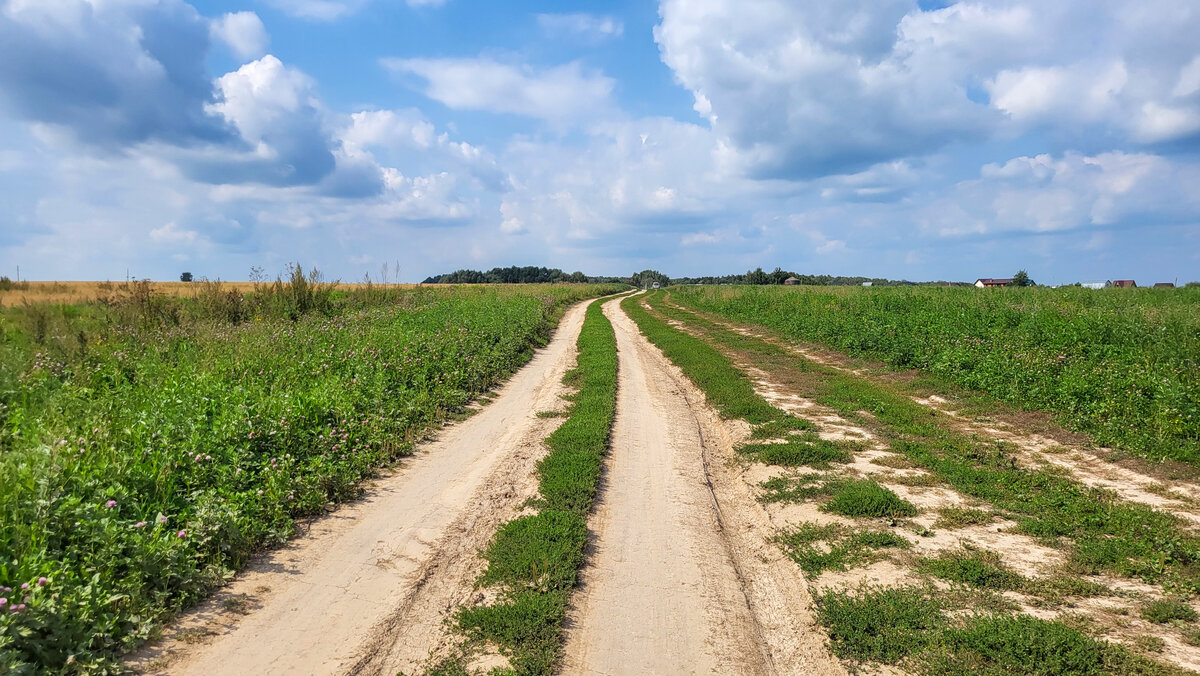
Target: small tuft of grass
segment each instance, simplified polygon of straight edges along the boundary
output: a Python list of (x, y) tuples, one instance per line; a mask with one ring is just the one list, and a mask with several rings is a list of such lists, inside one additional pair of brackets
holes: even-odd
[(879, 549), (908, 549), (911, 545), (906, 539), (891, 532), (866, 530), (855, 531), (838, 524), (821, 525), (806, 523), (795, 529), (777, 536), (776, 540), (786, 549), (790, 557), (810, 576), (829, 570), (842, 571), (872, 562), (879, 557)]
[(555, 418), (568, 416), (570, 412), (566, 410), (548, 410), (544, 411), (540, 411), (536, 414), (538, 418)]
[(917, 467), (910, 459), (904, 456), (892, 453), (871, 458), (870, 462), (873, 464), (894, 469), (909, 469)]
[(895, 518), (916, 516), (917, 510), (915, 506), (902, 499), (889, 489), (880, 485), (872, 480), (867, 479), (841, 482), (834, 489), (831, 500), (821, 508), (825, 511), (852, 517), (878, 517)]
[(997, 516), (994, 512), (979, 509), (947, 507), (938, 510), (938, 518), (933, 525), (934, 528), (954, 529), (972, 526), (989, 524), (996, 520)]
[(759, 501), (765, 503), (788, 502), (797, 503), (807, 501), (828, 494), (830, 482), (824, 480), (826, 475), (819, 473), (813, 472), (791, 477), (780, 475), (763, 482), (759, 485), (764, 489), (764, 493), (759, 497)]
[(807, 420), (784, 414), (778, 419), (755, 426), (751, 433), (751, 439), (774, 439), (783, 438), (796, 431), (816, 431), (816, 425)]
[(937, 558), (925, 558), (919, 562), (918, 567), (921, 571), (938, 578), (971, 586), (977, 588), (999, 590), (1015, 590), (1023, 587), (1025, 578), (1001, 563), (999, 555), (988, 550), (963, 550), (952, 552), (941, 552)]
[(1133, 640), (1133, 645), (1140, 650), (1147, 652), (1153, 652), (1157, 653), (1163, 651), (1165, 647), (1165, 641), (1160, 637), (1149, 635), (1138, 635)]
[(1108, 587), (1099, 583), (1077, 577), (1062, 575), (1057, 575), (1052, 577), (1036, 578), (1028, 578), (1020, 590), (1023, 593), (1040, 598), (1044, 601), (1059, 604), (1071, 598), (1087, 598), (1113, 595), (1113, 591)]
[(1190, 605), (1174, 599), (1161, 599), (1150, 602), (1144, 606), (1141, 613), (1143, 618), (1154, 623), (1163, 624), (1173, 621), (1193, 622), (1198, 618), (1197, 613)]

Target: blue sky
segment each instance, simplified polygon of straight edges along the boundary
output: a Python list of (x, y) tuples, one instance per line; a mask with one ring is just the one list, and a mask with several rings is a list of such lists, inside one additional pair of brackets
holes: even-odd
[(965, 280), (1026, 270), (1041, 283), (1133, 277), (1142, 283), (1200, 278), (1200, 11), (1191, 0), (924, 1), (664, 0), (653, 2), (489, 2), (438, 0), (0, 0), (0, 274), (36, 279), (176, 278), (184, 270), (212, 278), (245, 279), (253, 265), (274, 273), (293, 259), (347, 281), (379, 276), (384, 263), (406, 282), (463, 267), (542, 265), (597, 274), (627, 274), (650, 266), (675, 276), (729, 273), (757, 266), (812, 273)]

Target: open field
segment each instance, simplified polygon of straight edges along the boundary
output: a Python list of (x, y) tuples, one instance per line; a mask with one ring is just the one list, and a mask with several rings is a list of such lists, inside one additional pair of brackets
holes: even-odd
[(1053, 412), (1074, 429), (1093, 435), (1097, 441), (1156, 459), (1174, 459), (1200, 464), (1200, 288), (1157, 290), (1019, 289), (997, 290), (922, 288), (687, 287), (674, 290), (679, 303), (738, 322), (770, 328), (789, 338), (880, 360), (894, 367), (919, 369), (950, 383), (979, 390), (1018, 407)]
[(612, 289), (584, 285), (393, 290), (343, 294), (300, 281), (277, 295), (243, 299), (224, 294), (196, 302), (153, 295), (136, 296), (115, 305), (14, 308), (0, 316), (3, 345), (0, 355), (0, 474), (8, 478), (0, 488), (0, 585), (16, 590), (3, 597), (11, 610), (0, 615), (0, 666), (12, 673), (103, 663), (152, 634), (158, 624), (229, 578), (254, 552), (294, 535), (297, 521), (359, 494), (359, 482), (411, 451), (413, 443), (517, 368), (543, 343), (565, 305)]
[[(51, 281), (15, 282), (8, 289), (0, 288), (0, 307), (12, 307), (28, 303), (72, 305), (119, 297), (131, 293), (133, 286), (141, 282)], [(153, 293), (171, 297), (196, 298), (202, 294), (210, 283), (201, 280), (193, 282), (147, 282), (148, 287)], [(222, 290), (249, 293), (262, 286), (264, 282), (234, 281), (218, 281), (211, 284), (219, 284)], [(419, 286), (412, 284), (371, 284), (374, 289), (402, 290)], [(367, 285), (338, 283), (335, 287), (340, 291), (350, 291), (361, 290)]]
[[(248, 295), (220, 288), (181, 298), (136, 286), (112, 300), (83, 305), (23, 304), (2, 312), (3, 468), (0, 579), (7, 611), (0, 614), (0, 664), (14, 673), (102, 669), (161, 674), (310, 673), (344, 674), (909, 673), (1177, 674), (1200, 669), (1200, 470), (1190, 456), (1138, 441), (1191, 443), (1188, 433), (1125, 436), (1106, 449), (1104, 418), (1060, 407), (1066, 375), (1081, 389), (1136, 369), (1176, 375), (1185, 404), (1194, 393), (1193, 308), (1149, 293), (1125, 305), (1100, 297), (877, 290), (678, 288), (589, 301), (622, 288), (585, 285), (342, 289), (300, 277)], [(1154, 399), (1138, 410), (1130, 393), (1101, 391), (1091, 402), (1148, 416), (1164, 404), (1152, 381), (1137, 380)], [(1044, 399), (1007, 402), (1002, 382), (1039, 382)], [(1082, 368), (1035, 372), (1051, 348)], [(929, 343), (960, 347), (956, 370), (938, 371), (948, 358)], [(1006, 329), (986, 324), (979, 303), (1010, 319)], [(944, 315), (958, 316), (961, 334), (991, 338), (956, 342)], [(963, 355), (991, 376), (971, 383)], [(1126, 339), (1132, 332), (1146, 345), (1139, 362)], [(1093, 337), (1108, 316), (1123, 330)], [(998, 342), (1024, 349), (1007, 364)], [(853, 330), (874, 337), (850, 350)]]
[(775, 541), (806, 574), (834, 652), (851, 666), (931, 673), (1169, 673), (1200, 667), (1194, 598), (1200, 583), (1200, 539), (1194, 530), (1196, 482), (1184, 479), (1162, 479), (1110, 464), (1109, 477), (1145, 491), (1098, 489), (1081, 481), (1073, 470), (1105, 464), (1083, 447), (1041, 445), (1044, 454), (1013, 442), (1053, 435), (1072, 436), (1041, 424), (1036, 433), (1021, 429), (1021, 418), (996, 401), (991, 416), (949, 410), (954, 401), (929, 395), (924, 382), (891, 377), (831, 352), (806, 357), (809, 349), (763, 329), (751, 329), (680, 307), (675, 290), (625, 302), (642, 329), (698, 384), (728, 419), (746, 424), (741, 446), (747, 483), (755, 486), (776, 527)]

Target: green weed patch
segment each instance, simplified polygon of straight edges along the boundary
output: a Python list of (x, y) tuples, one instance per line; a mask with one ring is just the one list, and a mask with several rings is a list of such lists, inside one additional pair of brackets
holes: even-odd
[(891, 549), (908, 549), (911, 545), (907, 540), (891, 532), (867, 530), (855, 530), (836, 524), (822, 526), (806, 523), (775, 538), (803, 570), (810, 575), (817, 575), (828, 570), (843, 571), (872, 562), (878, 558), (880, 550)]
[(826, 511), (852, 517), (873, 517), (898, 518), (916, 516), (917, 508), (899, 497), (892, 491), (870, 479), (842, 481), (834, 488), (831, 499), (821, 508)]

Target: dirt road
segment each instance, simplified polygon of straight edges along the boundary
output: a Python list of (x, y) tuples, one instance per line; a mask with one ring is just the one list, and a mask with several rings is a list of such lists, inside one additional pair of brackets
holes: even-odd
[(182, 620), (172, 639), (132, 657), (129, 666), (147, 672), (205, 676), (221, 674), (391, 674), (418, 669), (430, 653), (446, 647), (448, 640), (442, 620), (455, 608), (471, 601), (481, 562), (477, 555), (500, 523), (516, 516), (525, 500), (536, 494), (535, 463), (545, 453), (543, 440), (562, 420), (536, 417), (538, 411), (562, 408), (562, 376), (572, 366), (586, 303), (568, 310), (550, 344), (542, 350), (499, 391), (497, 398), (474, 416), (447, 429), (392, 476), (378, 482), (369, 497), (315, 523), (308, 534), (254, 566), (214, 599)]
[(841, 667), (828, 654), (808, 612), (808, 593), (796, 567), (765, 542), (771, 528), (745, 485), (725, 464), (732, 450), (729, 436), (689, 382), (640, 333), (614, 300), (603, 307), (616, 331), (620, 362), (617, 414), (605, 482), (591, 525), (596, 539), (574, 599), (564, 665), (565, 674), (705, 674), (842, 673)]

